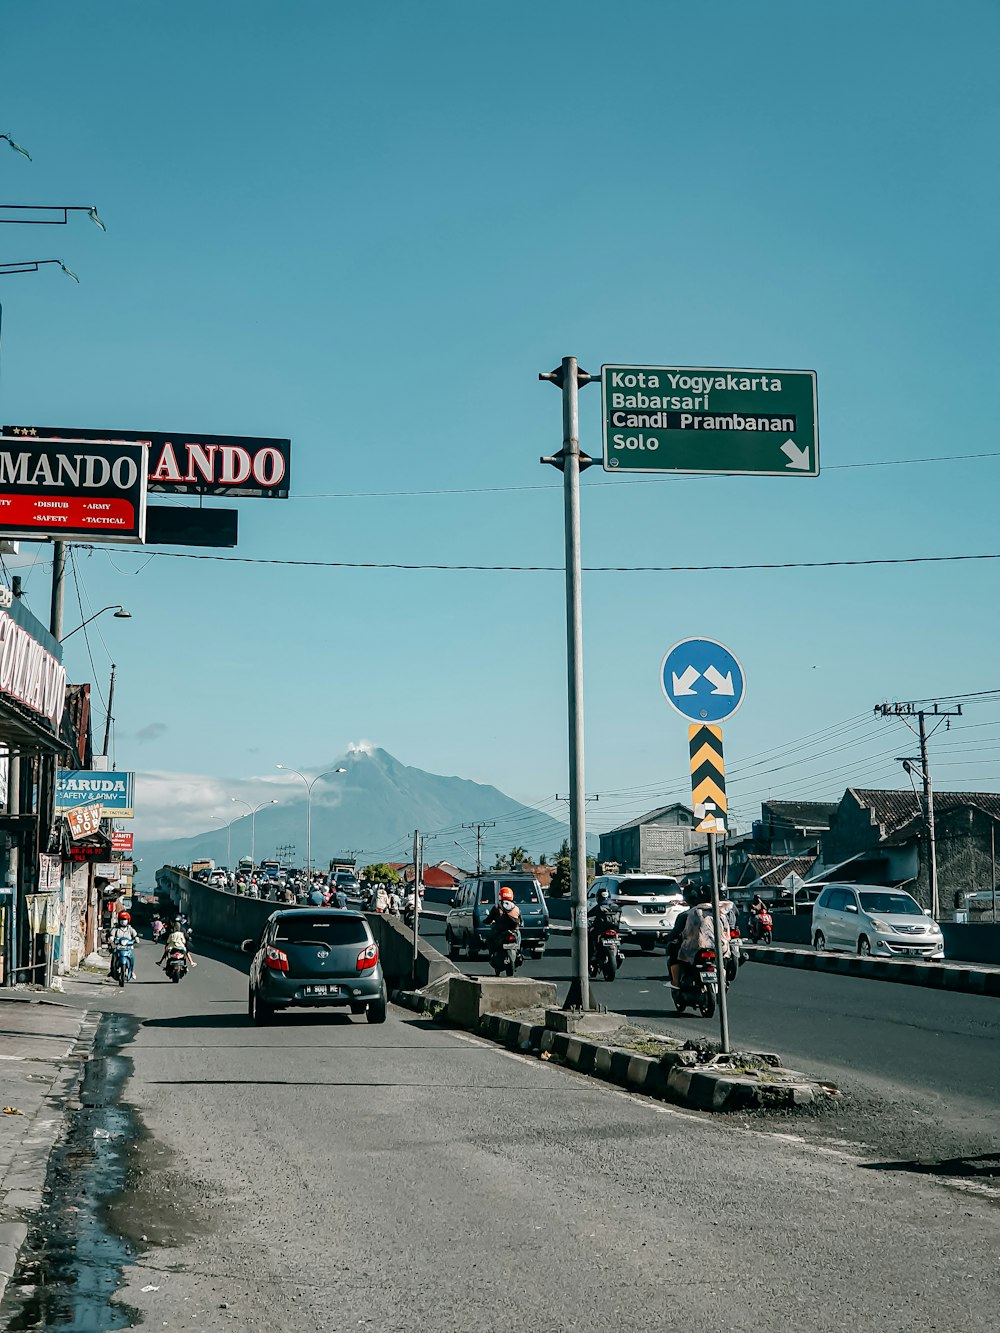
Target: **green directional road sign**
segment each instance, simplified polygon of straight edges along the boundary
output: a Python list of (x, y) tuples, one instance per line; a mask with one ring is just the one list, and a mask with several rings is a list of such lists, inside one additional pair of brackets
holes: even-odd
[(819, 475), (816, 375), (813, 371), (605, 365), (602, 369), (604, 468), (611, 471), (748, 474), (778, 476), (815, 476)]

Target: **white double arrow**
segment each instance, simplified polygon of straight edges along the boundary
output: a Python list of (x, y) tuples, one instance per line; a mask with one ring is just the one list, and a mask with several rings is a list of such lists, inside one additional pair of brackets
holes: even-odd
[(736, 696), (731, 671), (727, 672), (724, 677), (712, 664), (702, 673), (689, 664), (680, 676), (672, 672), (673, 692), (675, 696), (689, 696), (698, 693), (691, 687), (703, 675), (713, 687), (711, 694), (719, 696)]

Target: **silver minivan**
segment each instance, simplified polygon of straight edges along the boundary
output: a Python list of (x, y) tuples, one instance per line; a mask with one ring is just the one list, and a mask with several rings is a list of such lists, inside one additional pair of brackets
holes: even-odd
[(940, 927), (911, 895), (900, 889), (866, 885), (829, 883), (813, 905), (811, 930), (814, 947), (818, 949), (843, 950), (863, 955), (940, 960), (944, 959), (944, 939)]

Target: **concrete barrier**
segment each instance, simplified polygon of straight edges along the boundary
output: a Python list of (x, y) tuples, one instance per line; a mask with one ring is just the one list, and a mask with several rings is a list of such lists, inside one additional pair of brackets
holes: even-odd
[(448, 1021), (465, 1027), (476, 1028), (483, 1014), (511, 1012), (539, 1007), (550, 1008), (556, 1004), (556, 988), (554, 983), (534, 980), (530, 978), (471, 978), (456, 974), (449, 981), (447, 1012)]
[[(402, 985), (409, 986), (413, 980), (413, 938), (411, 930), (397, 918), (377, 913), (365, 913), (379, 949), (383, 969), (390, 991)], [(444, 977), (461, 975), (453, 963), (421, 937), (418, 943), (418, 953), (416, 963), (416, 988), (420, 989)]]
[(942, 962), (909, 961), (822, 952), (810, 949), (791, 949), (773, 945), (744, 945), (748, 958), (755, 962), (804, 970), (831, 973), (936, 989), (1000, 997), (1000, 968), (987, 968), (970, 964)]
[[(164, 867), (156, 873), (159, 892), (168, 895), (177, 908), (188, 914), (194, 934), (194, 952), (199, 938), (238, 948), (245, 938), (259, 939), (270, 914), (287, 906), (274, 901), (249, 898), (193, 880), (178, 868)], [(389, 988), (410, 984), (413, 977), (412, 956), (412, 933), (398, 919), (370, 912), (367, 917), (380, 953), (383, 968)], [(420, 939), (417, 959), (416, 986), (423, 987), (446, 975), (457, 974), (456, 966), (424, 940)]]

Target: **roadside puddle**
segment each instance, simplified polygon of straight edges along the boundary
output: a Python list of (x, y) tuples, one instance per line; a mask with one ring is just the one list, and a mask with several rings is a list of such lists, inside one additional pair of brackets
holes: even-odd
[(119, 1102), (132, 1063), (120, 1054), (139, 1024), (129, 1016), (115, 1014), (106, 1016), (98, 1026), (93, 1053), (87, 1064), (80, 1096), (82, 1107), (71, 1115), (67, 1134), (50, 1157), (42, 1209), (33, 1219), (17, 1271), (8, 1286), (0, 1313), (0, 1327), (9, 1333), (73, 1328), (80, 1333), (107, 1333), (139, 1324), (139, 1313), (114, 1300), (125, 1266), (134, 1260), (139, 1250), (113, 1223), (110, 1205), (127, 1185), (129, 1151), (141, 1130), (131, 1109)]

